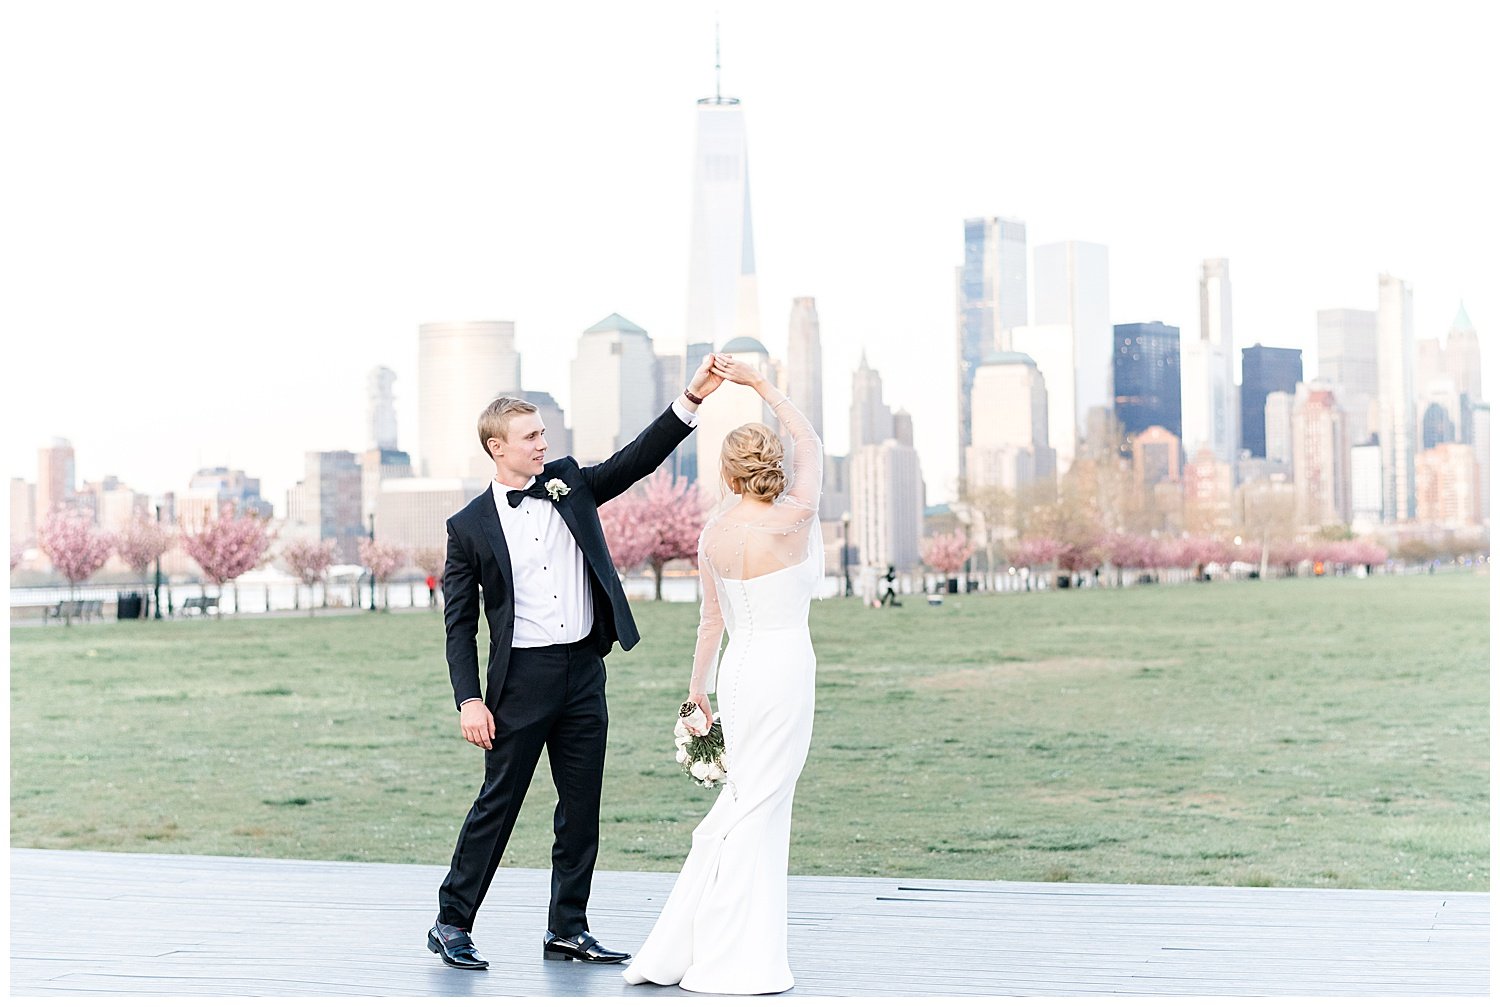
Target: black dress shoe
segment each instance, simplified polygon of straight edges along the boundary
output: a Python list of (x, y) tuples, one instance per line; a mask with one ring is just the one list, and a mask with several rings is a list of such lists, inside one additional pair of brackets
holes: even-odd
[(626, 953), (612, 951), (600, 945), (596, 938), (586, 931), (570, 938), (559, 937), (548, 931), (544, 940), (543, 951), (543, 960), (556, 961), (569, 959), (582, 962), (602, 964), (617, 964), (628, 960), (631, 956)]
[(438, 923), (429, 931), (427, 943), (429, 950), (440, 955), (445, 964), (455, 968), (475, 970), (486, 969), (489, 963), (478, 957), (477, 951), (468, 932), (454, 926)]

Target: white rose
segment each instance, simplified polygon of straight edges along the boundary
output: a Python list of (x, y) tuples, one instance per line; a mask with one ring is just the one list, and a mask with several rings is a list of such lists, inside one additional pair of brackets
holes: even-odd
[(724, 779), (724, 773), (717, 764), (710, 763), (708, 772), (705, 778), (709, 781), (718, 781)]
[(674, 739), (674, 743), (678, 749), (685, 749), (691, 740), (685, 736), (683, 737), (678, 737)]
[(679, 747), (676, 752), (675, 759), (678, 764), (686, 764), (689, 758), (688, 754), (684, 748)]
[(691, 768), (691, 772), (695, 779), (702, 781), (708, 779), (710, 771), (716, 768), (712, 763), (706, 762), (695, 762)]
[(685, 739), (691, 735), (683, 721), (679, 718), (674, 727), (674, 736), (679, 739)]

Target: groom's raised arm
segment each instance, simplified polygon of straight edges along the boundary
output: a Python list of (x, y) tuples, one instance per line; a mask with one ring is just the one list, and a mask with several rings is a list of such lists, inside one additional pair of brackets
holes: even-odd
[(580, 469), (598, 505), (626, 491), (633, 484), (649, 475), (658, 468), (695, 427), (697, 418), (675, 402), (630, 442), (605, 461)]
[(708, 354), (703, 359), (689, 382), (687, 390), (675, 399), (670, 406), (629, 444), (601, 463), (580, 470), (597, 504), (602, 504), (620, 494), (658, 468), (696, 425), (698, 404), (722, 384), (723, 378), (713, 373), (714, 354)]

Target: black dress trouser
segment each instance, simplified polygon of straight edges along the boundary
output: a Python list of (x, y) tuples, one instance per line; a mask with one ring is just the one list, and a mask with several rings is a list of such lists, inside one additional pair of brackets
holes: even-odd
[(573, 936), (588, 928), (586, 911), (598, 849), (599, 813), (608, 719), (605, 695), (605, 670), (596, 640), (589, 638), (575, 643), (513, 650), (495, 715), (497, 735), (485, 757), (485, 780), (459, 834), (448, 874), (439, 889), (439, 922), (470, 930), (498, 866), (545, 745), (559, 801), (555, 808), (552, 883), (547, 929), (560, 936)]

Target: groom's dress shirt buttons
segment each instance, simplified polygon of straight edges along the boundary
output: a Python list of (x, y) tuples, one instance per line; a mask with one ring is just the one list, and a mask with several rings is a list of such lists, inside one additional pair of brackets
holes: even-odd
[(493, 481), (492, 491), (510, 555), (515, 620), (512, 647), (523, 648), (576, 642), (587, 636), (593, 627), (594, 611), (585, 558), (552, 500), (527, 497), (511, 508), (504, 493), (510, 488)]

